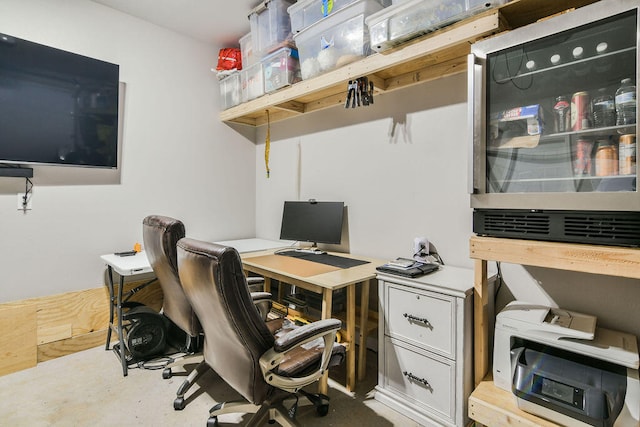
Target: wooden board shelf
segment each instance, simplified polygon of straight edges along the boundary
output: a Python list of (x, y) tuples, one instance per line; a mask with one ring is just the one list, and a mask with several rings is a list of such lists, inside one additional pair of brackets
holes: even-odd
[(470, 51), (471, 43), (496, 33), (528, 24), (553, 14), (594, 2), (596, 0), (571, 0), (560, 2), (551, 2), (544, 0), (513, 0), (506, 4), (406, 43), (383, 53), (377, 53), (343, 67), (301, 82), (223, 111), (218, 115), (221, 121), (257, 126), (288, 119), (312, 112), (344, 104), (349, 80), (365, 76), (374, 83), (374, 92), (379, 94), (467, 71), (466, 57)]
[(515, 396), (511, 393), (495, 386), (492, 377), (489, 375), (480, 383), (472, 393), (469, 399), (469, 416), (478, 423), (488, 426), (512, 426), (535, 427), (557, 427), (558, 425), (549, 421), (518, 409)]
[(474, 372), (476, 388), (469, 399), (469, 417), (481, 424), (491, 426), (543, 426), (548, 427), (557, 425), (524, 412), (518, 409), (513, 394), (495, 387), (490, 373), (489, 350), (489, 316), (495, 316), (489, 310), (489, 299), (487, 279), (487, 261), (496, 261), (564, 270), (640, 279), (640, 249), (635, 248), (552, 242), (475, 236), (470, 239), (470, 257), (475, 260), (474, 281)]

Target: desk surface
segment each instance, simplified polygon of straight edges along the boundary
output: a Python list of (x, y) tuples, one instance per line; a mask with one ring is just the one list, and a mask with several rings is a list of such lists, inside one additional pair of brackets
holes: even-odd
[[(132, 256), (120, 256), (113, 254), (105, 254), (100, 257), (104, 262), (120, 275), (127, 276), (154, 272), (144, 250)], [(255, 238), (225, 241), (214, 242), (222, 245), (234, 247), (240, 253), (259, 251), (280, 248), (289, 246), (294, 242), (286, 241), (275, 241)]]
[(282, 248), (291, 246), (295, 243), (294, 241), (276, 240), (270, 240), (258, 238), (250, 238), (246, 239), (219, 241), (214, 242), (214, 243), (226, 246), (234, 247), (240, 254), (244, 253), (274, 249)]
[(113, 254), (107, 254), (100, 257), (104, 262), (120, 275), (124, 276), (128, 276), (140, 274), (149, 273), (153, 271), (147, 257), (145, 251), (142, 251), (132, 256), (120, 256)]
[(370, 261), (368, 263), (349, 268), (340, 268), (314, 262), (303, 259), (273, 254), (273, 250), (241, 254), (244, 267), (256, 273), (269, 273), (273, 276), (282, 275), (286, 282), (294, 285), (300, 283), (312, 284), (325, 289), (338, 289), (356, 283), (375, 278), (377, 273), (375, 268), (385, 263), (387, 261), (373, 258), (341, 253), (330, 253), (334, 255), (349, 258)]

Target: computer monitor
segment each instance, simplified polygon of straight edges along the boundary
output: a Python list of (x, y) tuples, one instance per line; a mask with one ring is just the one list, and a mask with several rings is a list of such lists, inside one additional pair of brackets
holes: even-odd
[(344, 208), (344, 202), (320, 202), (312, 200), (310, 201), (285, 201), (284, 205), (281, 230), (280, 239), (285, 240), (291, 240), (303, 242), (311, 242), (314, 247), (319, 243), (336, 244), (340, 244), (341, 240)]

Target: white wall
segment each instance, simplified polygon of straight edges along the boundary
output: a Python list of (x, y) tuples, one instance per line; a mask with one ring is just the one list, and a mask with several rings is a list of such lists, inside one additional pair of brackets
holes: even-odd
[[(271, 177), (267, 179), (264, 173), (264, 127), (259, 129), (256, 156), (256, 227), (259, 237), (278, 238), (283, 200), (309, 199), (345, 201), (348, 206), (350, 252), (387, 259), (410, 255), (414, 236), (425, 236), (434, 244), (446, 264), (472, 268), (473, 264), (469, 256), (469, 238), (472, 234), (472, 213), (467, 192), (467, 145), (466, 74), (462, 74), (376, 97), (374, 106), (346, 110), (338, 107), (272, 125)], [(506, 283), (500, 292), (499, 308), (514, 297), (536, 303), (554, 305), (599, 316), (599, 326), (626, 331), (640, 336), (640, 282), (633, 280), (503, 264), (502, 269)], [(396, 137), (389, 136), (394, 120), (407, 126), (398, 125)], [(494, 262), (489, 267), (495, 271)]]
[(218, 120), (218, 85), (210, 70), (216, 59), (218, 49), (86, 0), (0, 0), (0, 32), (119, 64), (121, 81), (126, 83), (122, 168), (116, 171), (54, 167), (36, 167), (34, 172), (33, 209), (25, 214), (17, 209), (17, 192), (24, 191), (24, 179), (0, 178), (0, 302), (15, 300), (101, 286), (104, 282), (104, 266), (98, 258), (102, 254), (131, 249), (135, 242), (142, 242), (141, 221), (148, 214), (164, 214), (183, 219), (189, 236), (205, 239), (227, 239), (253, 236), (255, 221), (255, 176), (252, 168), (255, 150), (254, 143)]
[(310, 199), (344, 201), (348, 207), (350, 252), (386, 258), (412, 255), (413, 237), (425, 236), (433, 242), (448, 265), (472, 266), (466, 248), (471, 232), (471, 211), (467, 194), (466, 154), (467, 150), (466, 114), (466, 76), (461, 74), (450, 78), (375, 97), (373, 106), (348, 109), (338, 107), (272, 125), (271, 177), (267, 179), (264, 173), (264, 128), (259, 131), (259, 145), (256, 153), (257, 233), (266, 237), (278, 237), (283, 200)]

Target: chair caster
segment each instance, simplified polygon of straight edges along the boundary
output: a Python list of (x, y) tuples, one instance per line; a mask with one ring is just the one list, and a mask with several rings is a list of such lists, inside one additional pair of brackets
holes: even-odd
[(218, 420), (217, 416), (211, 416), (207, 421), (207, 427), (218, 427)]
[(316, 413), (321, 417), (323, 417), (327, 415), (329, 411), (329, 404), (324, 404), (316, 407)]
[(162, 377), (164, 379), (168, 379), (172, 377), (172, 372), (171, 368), (166, 368), (163, 370)]
[(179, 397), (175, 399), (173, 404), (174, 410), (183, 410), (186, 405), (185, 400), (183, 397)]

